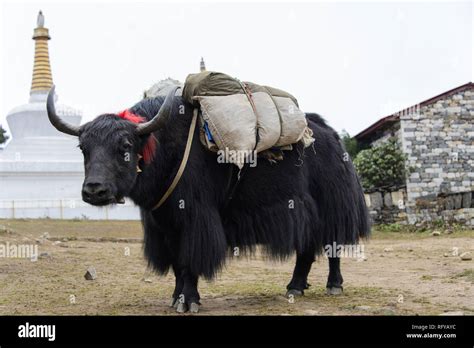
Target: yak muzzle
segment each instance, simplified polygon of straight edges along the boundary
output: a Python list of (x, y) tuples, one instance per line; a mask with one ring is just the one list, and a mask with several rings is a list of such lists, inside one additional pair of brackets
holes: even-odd
[(97, 182), (88, 182), (83, 184), (82, 194), (83, 200), (88, 203), (95, 205), (104, 205), (112, 203), (116, 201), (114, 196), (111, 193), (110, 189), (105, 185), (101, 183)]

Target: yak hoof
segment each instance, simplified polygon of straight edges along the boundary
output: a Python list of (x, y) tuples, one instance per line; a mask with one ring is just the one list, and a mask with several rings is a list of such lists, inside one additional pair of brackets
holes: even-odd
[(189, 311), (191, 313), (198, 313), (199, 311), (199, 304), (194, 302), (191, 302), (189, 306), (185, 303), (178, 303), (176, 306), (176, 312), (181, 313), (185, 313)]
[(183, 313), (187, 312), (188, 309), (186, 304), (184, 303), (178, 303), (177, 308), (176, 306), (176, 311), (179, 313)]
[(189, 307), (189, 311), (192, 313), (198, 313), (199, 311), (199, 304), (192, 302)]
[(304, 294), (305, 293), (301, 290), (293, 289), (291, 289), (287, 291), (286, 296), (287, 298), (303, 296)]
[(343, 291), (343, 288), (341, 287), (327, 287), (326, 290), (327, 295), (342, 295)]

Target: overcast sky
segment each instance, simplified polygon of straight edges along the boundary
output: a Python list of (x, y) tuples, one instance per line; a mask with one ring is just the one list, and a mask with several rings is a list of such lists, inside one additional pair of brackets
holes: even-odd
[(1, 62), (2, 66), (0, 124), (5, 124), (5, 117), (9, 110), (28, 101), (32, 75), (34, 50), (32, 36), (38, 10), (42, 9), (45, 16), (45, 26), (50, 29), (49, 49), (53, 76), (60, 102), (83, 110), (83, 122), (105, 112), (115, 112), (131, 106), (140, 99), (144, 89), (161, 79), (171, 77), (183, 81), (187, 75), (198, 71), (200, 56), (204, 57), (208, 69), (227, 73), (238, 78), (284, 89), (295, 95), (304, 111), (321, 113), (337, 131), (345, 129), (354, 135), (380, 118), (452, 88), (473, 80), (473, 1), (423, 2), (381, 2), (254, 3), (170, 2), (96, 2), (3, 1), (1, 19)]

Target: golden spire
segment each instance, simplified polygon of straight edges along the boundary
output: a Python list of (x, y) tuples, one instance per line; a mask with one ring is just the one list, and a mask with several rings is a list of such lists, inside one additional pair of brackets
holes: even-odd
[(203, 57), (201, 57), (200, 66), (200, 72), (206, 71), (205, 63)]
[(37, 27), (34, 31), (33, 39), (35, 40), (35, 54), (33, 74), (31, 89), (30, 94), (42, 91), (48, 91), (51, 87), (53, 83), (49, 59), (48, 42), (50, 38), (48, 29), (44, 27), (44, 16), (40, 10), (37, 19)]

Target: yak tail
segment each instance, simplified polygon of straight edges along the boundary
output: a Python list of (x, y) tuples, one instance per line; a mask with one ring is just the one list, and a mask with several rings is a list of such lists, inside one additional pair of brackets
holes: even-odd
[(309, 126), (313, 129), (315, 141), (314, 146), (316, 150), (315, 159), (311, 168), (311, 193), (317, 204), (320, 223), (319, 229), (324, 236), (324, 243), (329, 244), (336, 242), (340, 244), (348, 245), (357, 243), (360, 238), (367, 238), (370, 234), (370, 221), (367, 207), (365, 201), (363, 189), (354, 166), (345, 149), (343, 144), (338, 135), (332, 128), (327, 125), (323, 118), (316, 114), (307, 114)]
[[(371, 228), (371, 224), (364, 195), (364, 191), (361, 182), (354, 165), (345, 148), (341, 140), (339, 138), (340, 145), (346, 157), (344, 161), (347, 173), (347, 177), (345, 182), (347, 186), (347, 190), (345, 193), (347, 206), (346, 215), (343, 220), (348, 222), (346, 228), (344, 228), (346, 235), (350, 240), (347, 241), (357, 242), (361, 238), (367, 238), (370, 236)], [(348, 230), (351, 229), (352, 233)]]
[[(356, 204), (358, 212), (358, 222), (357, 224), (359, 233), (359, 237), (366, 238), (370, 236), (371, 228), (371, 224), (365, 199), (363, 189), (358, 176), (354, 168), (354, 174), (357, 180), (358, 185), (356, 190), (357, 194)], [(352, 167), (354, 165), (351, 163)]]

